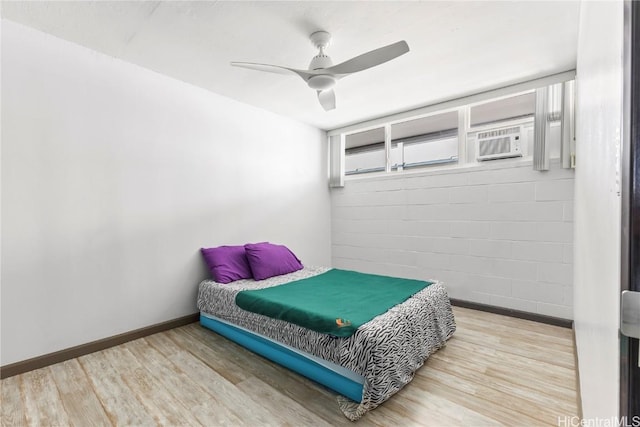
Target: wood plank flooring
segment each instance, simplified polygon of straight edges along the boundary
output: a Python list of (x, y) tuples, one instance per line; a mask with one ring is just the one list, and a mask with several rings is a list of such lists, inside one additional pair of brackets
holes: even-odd
[[(1, 381), (1, 426), (94, 426), (116, 425), (217, 426), (307, 426), (351, 425), (339, 409), (333, 392), (258, 356), (195, 323)], [(412, 382), (392, 398), (356, 423), (363, 426), (529, 426), (558, 425), (558, 417), (577, 416), (577, 401), (572, 330), (462, 308), (454, 307), (458, 330), (446, 346), (431, 356)]]

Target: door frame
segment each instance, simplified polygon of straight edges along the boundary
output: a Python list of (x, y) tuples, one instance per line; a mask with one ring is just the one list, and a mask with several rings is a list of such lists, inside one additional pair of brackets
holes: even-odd
[[(621, 226), (621, 292), (625, 290), (640, 291), (640, 104), (640, 2), (625, 0), (624, 5), (623, 105), (621, 165)], [(620, 418), (629, 421), (640, 415), (640, 367), (638, 367), (639, 340), (620, 335)]]

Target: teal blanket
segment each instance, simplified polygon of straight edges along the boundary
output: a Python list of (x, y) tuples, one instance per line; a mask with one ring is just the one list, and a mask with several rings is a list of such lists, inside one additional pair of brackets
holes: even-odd
[(368, 274), (345, 270), (333, 269), (316, 276), (265, 289), (242, 291), (236, 296), (236, 304), (242, 309), (292, 323), (319, 332), (341, 337), (347, 337), (353, 334), (357, 328), (405, 300), (433, 283), (423, 281)]

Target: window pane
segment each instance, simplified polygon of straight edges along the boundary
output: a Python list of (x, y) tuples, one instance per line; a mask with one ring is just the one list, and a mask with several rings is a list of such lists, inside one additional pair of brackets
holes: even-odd
[(515, 119), (529, 117), (533, 118), (535, 112), (536, 96), (535, 92), (524, 94), (476, 105), (470, 108), (470, 125), (474, 126)]
[(345, 174), (349, 175), (381, 171), (385, 170), (386, 163), (385, 152), (385, 134), (384, 127), (352, 134), (345, 136)]
[(425, 166), (433, 164), (456, 162), (458, 158), (458, 111), (454, 111), (394, 124), (391, 127), (392, 144), (391, 149), (391, 159), (392, 169), (400, 170), (413, 167)]

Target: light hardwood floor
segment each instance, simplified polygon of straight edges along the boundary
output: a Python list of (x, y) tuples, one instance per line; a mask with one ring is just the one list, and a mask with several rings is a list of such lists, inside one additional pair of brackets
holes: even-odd
[[(38, 370), (2, 380), (2, 425), (66, 426), (115, 425), (251, 425), (351, 425), (338, 408), (334, 393), (302, 377), (272, 363), (196, 324), (192, 324)], [(431, 356), (412, 382), (392, 398), (357, 422), (361, 426), (401, 426), (558, 425), (558, 419), (577, 415), (577, 400), (572, 332), (568, 329), (456, 307), (454, 311), (458, 329), (446, 346)]]

